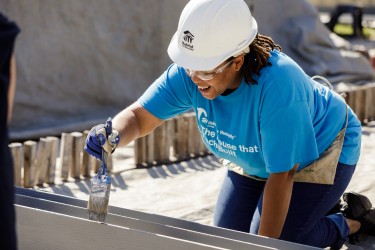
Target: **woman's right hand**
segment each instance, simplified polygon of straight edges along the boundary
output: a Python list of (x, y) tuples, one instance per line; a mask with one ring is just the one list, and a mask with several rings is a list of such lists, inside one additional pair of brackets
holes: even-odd
[(85, 151), (91, 155), (101, 160), (102, 158), (102, 149), (104, 149), (108, 154), (113, 153), (120, 140), (119, 132), (112, 128), (112, 122), (111, 118), (108, 118), (105, 124), (100, 124), (92, 128), (89, 133), (86, 139), (84, 147)]

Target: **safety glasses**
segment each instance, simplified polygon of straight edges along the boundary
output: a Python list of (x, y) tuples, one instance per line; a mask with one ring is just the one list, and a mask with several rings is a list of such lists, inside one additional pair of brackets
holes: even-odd
[(223, 65), (218, 68), (211, 71), (196, 71), (188, 69), (185, 69), (186, 74), (190, 77), (196, 76), (197, 77), (204, 81), (212, 80), (216, 75), (220, 73), (233, 62), (233, 59)]

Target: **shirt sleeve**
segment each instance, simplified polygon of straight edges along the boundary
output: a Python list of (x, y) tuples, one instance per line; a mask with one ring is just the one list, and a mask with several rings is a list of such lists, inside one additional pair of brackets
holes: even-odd
[(183, 69), (174, 64), (172, 64), (146, 91), (138, 100), (138, 101), (144, 108), (157, 117), (164, 120), (185, 112), (192, 108), (192, 86), (190, 78), (185, 73)]

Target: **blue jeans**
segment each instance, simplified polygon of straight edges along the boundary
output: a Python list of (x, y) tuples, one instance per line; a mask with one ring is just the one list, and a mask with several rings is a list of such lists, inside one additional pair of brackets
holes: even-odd
[[(341, 213), (326, 216), (327, 212), (335, 206), (346, 189), (354, 172), (356, 165), (349, 165), (338, 163), (334, 183), (333, 185), (318, 184), (297, 182), (294, 183), (290, 205), (286, 220), (281, 235), (279, 239), (322, 248), (329, 247), (341, 248), (348, 236), (349, 229), (345, 219)], [(253, 179), (243, 176), (229, 170), (223, 182), (215, 210), (214, 225), (220, 227), (257, 234), (259, 226), (261, 212), (263, 190), (266, 182)]]

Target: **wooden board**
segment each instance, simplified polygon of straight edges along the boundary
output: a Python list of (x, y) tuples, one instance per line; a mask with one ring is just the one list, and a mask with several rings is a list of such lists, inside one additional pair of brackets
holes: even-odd
[[(231, 249), (229, 248), (240, 249), (244, 249), (248, 248), (255, 249), (266, 249), (264, 247), (249, 243), (234, 240), (211, 235), (204, 234), (180, 228), (173, 227), (166, 225), (144, 221), (138, 219), (112, 214), (108, 214), (105, 221), (106, 224), (129, 228), (154, 234), (167, 236), (172, 238), (176, 238), (187, 241), (191, 241), (199, 244), (208, 245), (220, 248)], [(20, 195), (16, 195), (16, 203), (19, 205), (56, 213), (78, 218), (85, 219), (88, 217), (86, 208), (78, 207), (56, 202)]]
[[(144, 231), (151, 233), (158, 234), (187, 241), (191, 241), (212, 246), (236, 249), (263, 249), (267, 248), (288, 249), (316, 249), (311, 247), (293, 243), (258, 236), (210, 226), (188, 221), (152, 214), (116, 207), (110, 206), (109, 211), (105, 223), (122, 227), (128, 227), (132, 229)], [(20, 188), (16, 188), (16, 204), (40, 209), (83, 219), (87, 218), (86, 201), (75, 198), (27, 189)], [(102, 233), (107, 235), (107, 232)]]
[(193, 242), (189, 242), (174, 238), (166, 237), (165, 236), (113, 225), (99, 223), (70, 216), (18, 205), (16, 205), (18, 244), (20, 250), (31, 250), (35, 249), (39, 250), (78, 249), (84, 250), (123, 249), (139, 250), (148, 249), (174, 249), (185, 250), (200, 249), (204, 250), (209, 249), (225, 249), (211, 246), (206, 246)]

